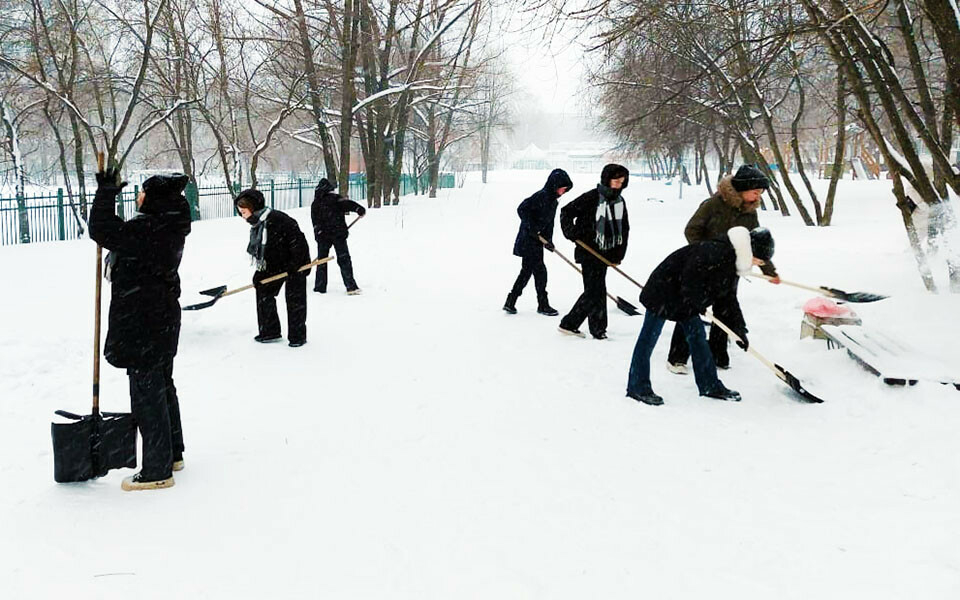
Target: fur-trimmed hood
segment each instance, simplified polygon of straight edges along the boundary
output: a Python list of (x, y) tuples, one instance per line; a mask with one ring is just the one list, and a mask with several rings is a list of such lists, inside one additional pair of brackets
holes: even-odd
[(724, 203), (739, 210), (743, 208), (743, 199), (740, 193), (733, 186), (732, 182), (733, 176), (729, 174), (720, 180), (717, 186), (717, 194), (723, 199)]

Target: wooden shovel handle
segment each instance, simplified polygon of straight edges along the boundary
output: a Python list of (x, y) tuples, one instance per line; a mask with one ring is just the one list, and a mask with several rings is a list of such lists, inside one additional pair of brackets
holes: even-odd
[(635, 280), (622, 270), (615, 264), (611, 262), (601, 255), (595, 250), (580, 240), (576, 240), (574, 242), (586, 250), (596, 258), (602, 262), (607, 266), (612, 268), (622, 275), (641, 289), (643, 289), (643, 285)]
[[(223, 293), (219, 297), (223, 297), (235, 294), (253, 288), (257, 285), (262, 285), (278, 281), (287, 277), (288, 273), (284, 272), (262, 280), (256, 284), (249, 284)], [(302, 271), (310, 269), (314, 266), (326, 263), (334, 259), (334, 257), (324, 257), (311, 262), (298, 268), (297, 271)]]
[[(565, 262), (579, 272), (582, 273), (581, 268), (571, 261), (565, 256), (557, 250), (555, 249), (552, 251), (558, 256)], [(539, 235), (538, 234), (538, 238), (542, 244), (546, 245), (548, 242), (546, 239)], [(617, 298), (607, 291), (607, 296), (616, 303), (617, 302)]]
[[(835, 297), (835, 295), (830, 293), (830, 291), (822, 287), (817, 287), (780, 279), (780, 283), (786, 285), (803, 289), (825, 295)], [(769, 281), (775, 278), (765, 274), (749, 273), (748, 276), (750, 277), (762, 279)]]
[[(776, 374), (781, 380), (786, 381), (786, 376), (777, 365), (758, 352), (750, 345), (746, 351), (751, 354)], [(709, 310), (705, 315), (711, 322), (721, 328), (732, 340), (742, 342), (742, 339), (731, 329), (725, 324), (714, 316)]]

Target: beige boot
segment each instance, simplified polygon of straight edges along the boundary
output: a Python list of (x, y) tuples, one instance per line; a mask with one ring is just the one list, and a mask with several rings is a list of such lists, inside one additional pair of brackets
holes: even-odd
[(124, 491), (131, 491), (148, 490), (168, 488), (174, 486), (175, 482), (172, 476), (166, 479), (153, 481), (147, 481), (141, 480), (139, 472), (138, 474), (125, 478), (122, 482), (121, 486)]

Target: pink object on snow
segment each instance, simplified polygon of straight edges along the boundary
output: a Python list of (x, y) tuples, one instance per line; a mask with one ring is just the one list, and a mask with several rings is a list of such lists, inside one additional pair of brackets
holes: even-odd
[(810, 315), (822, 318), (827, 318), (848, 316), (852, 314), (852, 310), (845, 306), (841, 306), (834, 301), (824, 297), (817, 297), (809, 300), (803, 306), (804, 313)]

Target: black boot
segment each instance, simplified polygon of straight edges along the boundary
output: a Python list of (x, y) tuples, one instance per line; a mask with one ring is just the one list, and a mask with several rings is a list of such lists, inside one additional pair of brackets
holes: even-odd
[(556, 316), (559, 314), (558, 311), (549, 305), (548, 300), (546, 294), (538, 298), (538, 306), (537, 313), (548, 316)]
[(516, 314), (517, 310), (515, 306), (515, 303), (518, 297), (511, 292), (507, 297), (505, 302), (503, 306), (503, 310), (509, 314)]

